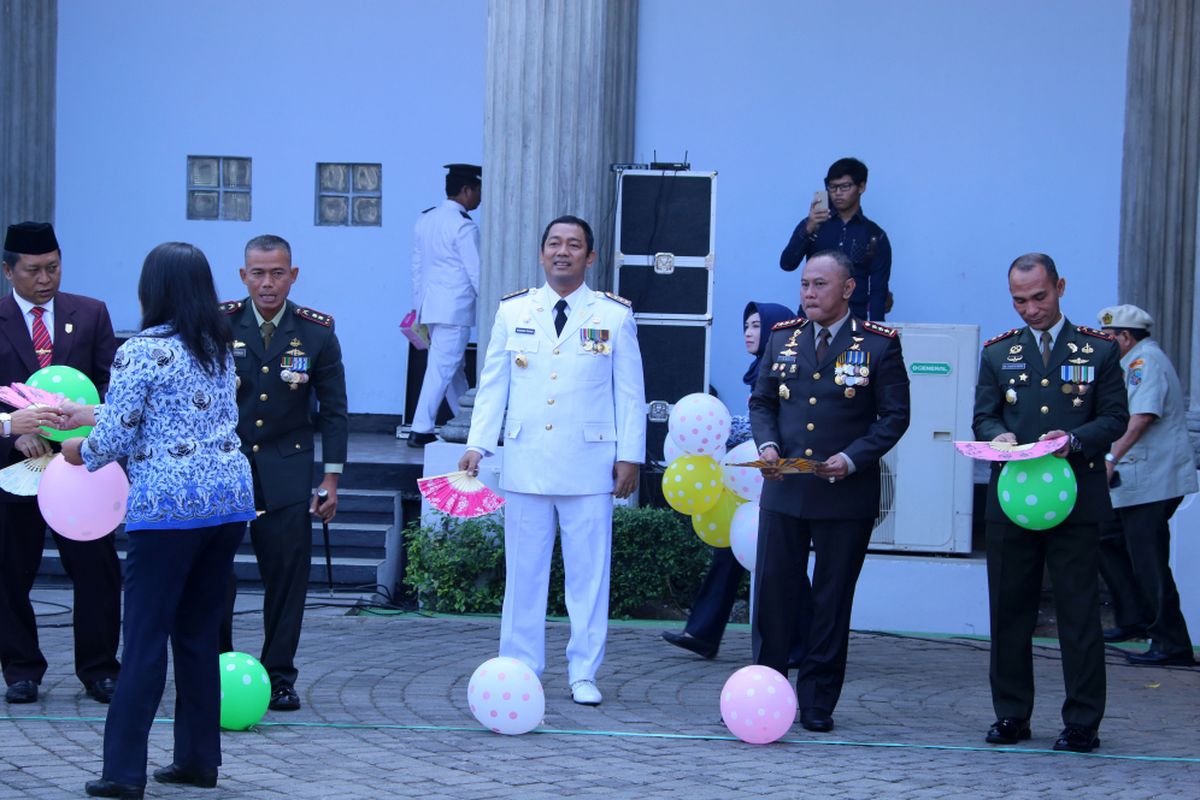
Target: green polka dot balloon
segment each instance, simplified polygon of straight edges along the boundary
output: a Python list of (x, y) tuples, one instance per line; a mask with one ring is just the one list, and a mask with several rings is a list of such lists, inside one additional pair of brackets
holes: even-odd
[(261, 663), (254, 657), (242, 652), (231, 651), (219, 655), (220, 687), (220, 727), (226, 730), (237, 731), (246, 730), (260, 721), (266, 712), (270, 701), (271, 685), (267, 672)]
[[(52, 365), (38, 370), (26, 381), (27, 385), (49, 392), (63, 395), (69, 401), (87, 405), (97, 405), (100, 400), (98, 390), (90, 378), (78, 369), (63, 365)], [(92, 430), (92, 426), (83, 426), (68, 430), (60, 430), (43, 426), (40, 435), (49, 440), (61, 442), (74, 437), (86, 437)]]
[(997, 487), (999, 503), (1006, 516), (1015, 524), (1025, 529), (1039, 531), (1050, 529), (1062, 523), (1073, 510), (1077, 497), (1077, 480), (1067, 459), (1047, 455), (1036, 459), (1007, 462), (1000, 472)]

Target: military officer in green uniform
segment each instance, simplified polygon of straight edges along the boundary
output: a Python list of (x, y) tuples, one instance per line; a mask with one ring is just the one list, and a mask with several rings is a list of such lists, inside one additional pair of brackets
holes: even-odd
[[(294, 661), (300, 636), (312, 551), (312, 514), (328, 522), (336, 513), (338, 480), (347, 454), (348, 422), (344, 367), (332, 317), (286, 300), (299, 271), (292, 265), (290, 244), (279, 236), (263, 235), (248, 241), (240, 277), (249, 290), (248, 299), (221, 304), (229, 318), (234, 338), (233, 351), (238, 380), (239, 438), (252, 469), (258, 518), (250, 524), (251, 538), (264, 585), (264, 643), (260, 659), (272, 680), (271, 710), (297, 710), (301, 704), (294, 688), (298, 673)], [(325, 475), (315, 495), (313, 489), (314, 430), (321, 434)], [(233, 649), (228, 624), (222, 650)]]
[(1008, 269), (1009, 288), (1014, 308), (1028, 326), (1004, 332), (984, 344), (977, 387), (973, 426), (977, 439), (1020, 444), (1067, 435), (1067, 442), (1054, 454), (1068, 460), (1078, 481), (1077, 501), (1070, 515), (1058, 526), (1040, 533), (1014, 525), (1001, 511), (996, 487), (1001, 464), (994, 463), (988, 490), (985, 525), (992, 643), (990, 677), (996, 719), (985, 739), (992, 744), (1012, 744), (1031, 737), (1029, 721), (1034, 701), (1032, 637), (1036, 624), (1044, 568), (1048, 568), (1053, 586), (1066, 694), (1062, 709), (1064, 728), (1053, 749), (1088, 753), (1101, 743), (1096, 734), (1105, 709), (1106, 683), (1098, 588), (1099, 524), (1112, 518), (1104, 458), (1111, 444), (1125, 432), (1128, 411), (1117, 346), (1107, 334), (1091, 328), (1074, 326), (1061, 314), (1060, 301), (1066, 286), (1050, 256), (1034, 252), (1017, 258)]

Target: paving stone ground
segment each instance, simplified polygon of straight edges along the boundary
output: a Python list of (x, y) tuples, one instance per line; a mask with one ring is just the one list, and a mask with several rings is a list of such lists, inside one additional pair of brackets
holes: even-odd
[[(848, 678), (832, 734), (810, 734), (797, 724), (783, 741), (763, 747), (732, 741), (719, 716), (719, 689), (733, 671), (748, 662), (749, 635), (743, 626), (729, 630), (719, 658), (707, 662), (663, 643), (659, 625), (614, 622), (598, 683), (606, 698), (599, 708), (577, 707), (568, 696), (563, 653), (568, 633), (565, 623), (550, 623), (545, 722), (540, 732), (509, 738), (480, 730), (464, 700), (473, 668), (496, 653), (498, 619), (419, 616), (346, 616), (340, 608), (309, 611), (299, 661), (302, 710), (293, 714), (268, 713), (265, 724), (249, 732), (222, 734), (223, 761), (217, 790), (180, 789), (149, 783), (147, 797), (262, 798), (558, 798), (582, 796), (724, 800), (730, 797), (797, 798), (1007, 798), (1197, 798), (1200, 790), (1200, 670), (1129, 668), (1115, 651), (1108, 660), (1108, 705), (1099, 757), (1048, 752), (1061, 726), (1057, 709), (1062, 700), (1060, 663), (1054, 643), (1037, 648), (1036, 677), (1040, 692), (1031, 741), (1018, 748), (993, 748), (982, 742), (992, 714), (987, 686), (988, 644), (980, 641), (909, 638), (858, 632), (851, 641)], [(0, 707), (0, 798), (83, 797), (83, 783), (99, 774), (104, 708), (86, 697), (72, 673), (70, 628), (49, 626), (65, 618), (46, 615), (41, 637), (51, 665), (39, 704)], [(256, 654), (261, 641), (261, 615), (239, 614), (234, 629), (239, 647)], [(170, 762), (172, 726), (156, 723), (150, 738), (150, 770)], [(40, 598), (69, 603), (70, 593), (39, 591)], [(165, 717), (174, 706), (170, 683), (160, 709)], [(255, 597), (239, 596), (240, 607), (254, 609)]]

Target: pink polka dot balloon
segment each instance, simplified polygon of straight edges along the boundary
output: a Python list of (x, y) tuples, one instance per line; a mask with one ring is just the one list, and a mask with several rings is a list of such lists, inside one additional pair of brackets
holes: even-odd
[(737, 561), (746, 569), (751, 572), (755, 570), (759, 520), (759, 507), (757, 503), (747, 502), (737, 508), (730, 523), (730, 547)]
[(731, 418), (729, 411), (721, 401), (709, 394), (693, 393), (683, 397), (672, 407), (668, 422), (668, 433), (678, 447), (687, 454), (716, 456), (718, 448), (723, 449), (730, 430)]
[(508, 657), (496, 657), (485, 662), (476, 669), (468, 683), (467, 698), (471, 711), (479, 723), (496, 733), (515, 735), (526, 733), (537, 727), (543, 719), (545, 704), (543, 689), (532, 669), (519, 660)]
[[(670, 464), (678, 458), (688, 454), (669, 435), (663, 440), (664, 458), (664, 462)], [(715, 459), (719, 461), (724, 457), (726, 451), (723, 444), (710, 455)]]
[(726, 682), (721, 693), (720, 707), (723, 720), (730, 732), (743, 741), (752, 744), (766, 744), (776, 741), (786, 734), (794, 720), (797, 708), (797, 700), (793, 689), (785, 677), (771, 668), (759, 665), (751, 665), (737, 670)]
[(759, 469), (751, 467), (737, 467), (732, 464), (756, 461), (759, 457), (756, 445), (752, 439), (735, 446), (721, 459), (722, 465), (723, 482), (728, 491), (745, 500), (757, 503), (761, 494), (763, 483), (762, 473)]

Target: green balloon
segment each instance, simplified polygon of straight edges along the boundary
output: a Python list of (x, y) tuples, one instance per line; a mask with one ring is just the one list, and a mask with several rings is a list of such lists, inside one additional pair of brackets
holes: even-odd
[[(26, 381), (27, 385), (46, 391), (64, 395), (67, 400), (88, 405), (94, 405), (100, 402), (98, 390), (90, 378), (78, 369), (63, 365), (52, 365), (38, 370)], [(76, 437), (86, 437), (92, 430), (92, 426), (82, 426), (69, 430), (60, 430), (43, 426), (40, 435), (49, 440), (60, 442)]]
[(1040, 531), (1052, 528), (1062, 523), (1073, 510), (1077, 497), (1077, 481), (1071, 466), (1065, 459), (1050, 455), (1035, 459), (1007, 462), (1000, 472), (997, 485), (998, 500), (1005, 515), (1015, 524), (1026, 529)]
[(219, 658), (220, 670), (220, 727), (226, 730), (241, 731), (249, 728), (261, 720), (268, 708), (271, 694), (271, 684), (266, 670), (258, 660), (248, 654), (234, 651), (221, 654)]

